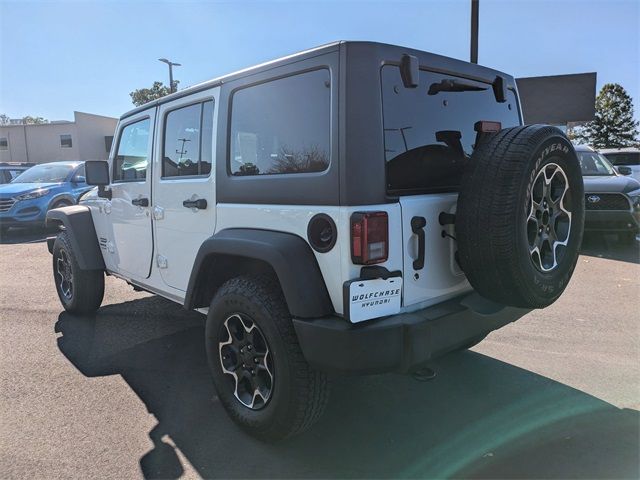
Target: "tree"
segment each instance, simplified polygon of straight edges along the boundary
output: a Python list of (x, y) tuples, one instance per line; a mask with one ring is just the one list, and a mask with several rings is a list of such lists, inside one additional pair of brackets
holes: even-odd
[[(169, 87), (156, 80), (151, 88), (144, 88), (135, 90), (130, 93), (132, 103), (136, 106), (140, 106), (152, 101), (163, 97), (171, 93)], [(177, 89), (178, 81), (174, 79), (174, 89)]]
[(22, 124), (26, 125), (39, 124), (45, 124), (50, 122), (46, 119), (42, 117), (41, 117), (26, 116), (22, 118)]
[(632, 99), (620, 84), (605, 84), (596, 98), (595, 111), (595, 119), (584, 126), (580, 134), (580, 139), (584, 139), (595, 148), (618, 148), (638, 145), (637, 132), (638, 121), (634, 121)]
[[(49, 123), (49, 121), (42, 117), (25, 116), (21, 119), (19, 123), (15, 122), (18, 124), (28, 125), (35, 124), (42, 124)], [(5, 114), (0, 114), (0, 125), (11, 125), (11, 120), (9, 116)]]

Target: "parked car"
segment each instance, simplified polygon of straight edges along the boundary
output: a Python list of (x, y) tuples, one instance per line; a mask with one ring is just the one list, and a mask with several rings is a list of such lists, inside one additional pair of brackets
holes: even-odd
[[(631, 170), (631, 174), (636, 180), (640, 181), (640, 148), (634, 147), (627, 147), (629, 148), (609, 149), (602, 149), (598, 151), (605, 156), (616, 168), (621, 174), (627, 168)], [(627, 167), (621, 171), (620, 171), (620, 167)]]
[(86, 184), (84, 162), (52, 162), (34, 166), (20, 174), (9, 183), (0, 186), (0, 232), (5, 233), (10, 227), (23, 226), (44, 226), (47, 211), (53, 208), (57, 208), (76, 204), (80, 195), (93, 187)]
[(0, 162), (0, 184), (5, 184), (10, 182), (19, 175), (26, 170), (31, 167), (35, 165), (34, 163), (20, 162)]
[(640, 223), (640, 182), (629, 176), (618, 173), (611, 164), (602, 154), (587, 146), (576, 146), (576, 152), (579, 159), (584, 181), (585, 203), (585, 230), (617, 233), (621, 240), (627, 242), (634, 241), (639, 231)]
[(482, 66), (403, 47), (364, 42), (337, 42), (206, 82), (136, 108), (120, 118), (110, 160), (86, 162), (87, 183), (99, 187), (81, 198), (80, 205), (49, 211), (46, 223), (65, 226), (58, 236), (47, 241), (52, 257), (54, 285), (64, 309), (78, 314), (96, 311), (103, 300), (105, 272), (207, 315), (204, 341), (211, 375), (221, 403), (239, 427), (262, 439), (279, 439), (305, 430), (320, 416), (328, 398), (327, 373), (365, 374), (396, 371), (429, 376), (428, 364), (439, 356), (478, 344), (488, 333), (520, 318), (531, 309), (549, 306), (562, 294), (575, 268), (583, 231), (584, 203), (580, 167), (572, 144), (557, 127), (523, 124), (514, 77)]

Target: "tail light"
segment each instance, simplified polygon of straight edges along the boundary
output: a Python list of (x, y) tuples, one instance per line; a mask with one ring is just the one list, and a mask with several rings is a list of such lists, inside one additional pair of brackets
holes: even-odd
[(388, 214), (383, 211), (376, 212), (356, 212), (351, 215), (351, 251), (352, 261), (354, 264), (367, 265), (381, 263), (388, 259)]

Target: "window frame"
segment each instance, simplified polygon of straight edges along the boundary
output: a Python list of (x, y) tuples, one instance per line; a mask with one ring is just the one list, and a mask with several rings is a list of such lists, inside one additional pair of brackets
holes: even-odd
[[(333, 113), (334, 89), (339, 87), (334, 84), (333, 72), (331, 66), (327, 64), (323, 64), (290, 72), (280, 75), (271, 77), (252, 83), (240, 86), (231, 90), (228, 95), (228, 103), (226, 137), (225, 171), (228, 177), (236, 179), (260, 179), (277, 178), (295, 176), (318, 176), (327, 174), (332, 169), (334, 144), (334, 111)], [(235, 95), (240, 91), (280, 80), (322, 70), (328, 71), (330, 84), (329, 91), (329, 122), (328, 126), (329, 140), (329, 161), (325, 169), (321, 171), (279, 173), (247, 175), (236, 175), (231, 171), (232, 131), (232, 120)]]
[(210, 96), (179, 105), (166, 110), (163, 114), (162, 121), (162, 136), (160, 148), (160, 179), (163, 181), (172, 181), (184, 179), (206, 179), (210, 177), (215, 167), (215, 150), (211, 150), (211, 167), (208, 174), (189, 175), (179, 176), (165, 176), (164, 167), (164, 155), (166, 140), (166, 133), (167, 119), (169, 114), (178, 110), (200, 104), (200, 121), (199, 144), (199, 163), (202, 156), (202, 149), (203, 141), (202, 128), (204, 117), (204, 104), (210, 100), (212, 103), (212, 127), (213, 125), (211, 140), (213, 142), (216, 136), (215, 125), (215, 111), (216, 105), (214, 96)]
[[(136, 117), (130, 121), (120, 126), (119, 125), (117, 143), (113, 152), (111, 171), (111, 184), (128, 183), (145, 183), (149, 177), (149, 167), (152, 162), (152, 142), (154, 135), (154, 130), (150, 115), (146, 115), (141, 117)], [(149, 139), (151, 143), (148, 140), (147, 169), (144, 179), (118, 179), (117, 181), (115, 175), (117, 162), (118, 152), (124, 130), (129, 126), (148, 119), (150, 123)]]
[[(73, 148), (73, 144), (72, 135), (70, 134), (59, 134), (60, 148)], [(68, 137), (69, 143), (69, 145), (67, 146), (63, 144), (63, 137)]]

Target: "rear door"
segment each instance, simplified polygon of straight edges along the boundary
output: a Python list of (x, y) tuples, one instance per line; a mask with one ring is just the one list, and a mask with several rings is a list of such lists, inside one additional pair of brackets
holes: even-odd
[(111, 184), (112, 198), (105, 206), (105, 212), (110, 218), (111, 231), (106, 242), (111, 242), (110, 255), (118, 272), (139, 279), (149, 278), (153, 246), (150, 209), (151, 185), (151, 161), (155, 113), (155, 108), (137, 114), (123, 121), (119, 127), (118, 139), (112, 163), (112, 180)]
[(404, 88), (398, 66), (386, 65), (382, 69), (383, 114), (388, 194), (399, 197), (402, 214), (404, 287), (403, 300), (404, 306), (420, 304), (424, 306), (435, 303), (469, 289), (469, 285), (456, 260), (455, 232), (452, 224), (440, 225), (440, 214), (455, 214), (458, 190), (464, 166), (470, 159), (476, 136), (473, 125), (479, 120), (489, 120), (501, 122), (503, 128), (519, 125), (520, 119), (516, 94), (509, 89), (507, 102), (501, 103), (496, 101), (491, 84), (440, 73), (420, 70), (418, 88)]
[(154, 180), (153, 213), (155, 228), (155, 263), (165, 284), (185, 292), (196, 254), (203, 241), (214, 233), (216, 220), (216, 205), (213, 160), (219, 87), (159, 106)]

